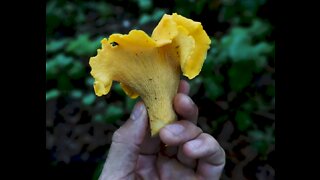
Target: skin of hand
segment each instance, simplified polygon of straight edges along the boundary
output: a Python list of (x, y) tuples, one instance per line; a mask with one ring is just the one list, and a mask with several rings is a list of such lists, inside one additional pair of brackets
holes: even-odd
[(129, 119), (115, 132), (112, 138), (112, 142), (106, 162), (99, 178), (100, 180), (137, 179), (155, 180), (160, 179), (181, 179), (218, 180), (222, 173), (225, 163), (225, 152), (219, 144), (211, 135), (204, 133), (200, 128), (196, 126), (198, 117), (198, 108), (188, 95), (190, 87), (186, 81), (181, 80), (178, 92), (174, 99), (174, 108), (179, 117), (179, 120), (166, 126), (159, 131), (159, 136), (151, 137), (149, 130), (149, 126), (147, 112), (143, 103), (139, 102), (136, 104)]

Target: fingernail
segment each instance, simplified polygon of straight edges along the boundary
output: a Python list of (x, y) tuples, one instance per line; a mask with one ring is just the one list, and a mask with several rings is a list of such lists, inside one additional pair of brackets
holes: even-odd
[(133, 120), (135, 120), (139, 119), (142, 114), (142, 113), (144, 109), (144, 105), (142, 103), (138, 103), (140, 104), (135, 105), (134, 109), (131, 114), (130, 118)]
[(183, 132), (185, 128), (181, 125), (179, 124), (169, 124), (171, 125), (167, 125), (166, 128), (166, 129), (172, 133), (174, 135), (178, 135)]
[(196, 149), (200, 147), (202, 143), (202, 141), (200, 140), (195, 140), (188, 142), (188, 147), (189, 145), (191, 149)]

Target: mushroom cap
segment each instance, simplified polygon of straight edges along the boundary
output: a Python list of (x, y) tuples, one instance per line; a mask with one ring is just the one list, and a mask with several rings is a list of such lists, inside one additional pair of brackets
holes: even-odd
[(177, 14), (176, 12), (171, 15), (165, 14), (161, 20), (158, 25), (154, 30), (152, 34), (152, 38), (156, 40), (161, 42), (167, 39), (173, 39), (172, 45), (176, 48), (180, 56), (178, 57), (183, 75), (191, 79), (197, 76), (200, 72), (202, 68), (205, 58), (206, 60), (207, 51), (210, 47), (211, 41), (207, 34), (204, 30), (200, 22), (197, 22)]
[(97, 96), (101, 96), (107, 94), (110, 90), (113, 81), (119, 82), (123, 90), (129, 97), (134, 98), (141, 96), (147, 108), (152, 135), (156, 135), (162, 127), (176, 120), (176, 115), (172, 105), (173, 99), (177, 92), (181, 73), (191, 79), (195, 77), (200, 73), (202, 67), (211, 42), (210, 39), (204, 30), (200, 22), (196, 22), (175, 13), (171, 15), (164, 14), (164, 15), (154, 30), (151, 37), (141, 30), (132, 30), (127, 34), (113, 34), (107, 39), (105, 38), (101, 40), (102, 48), (97, 50), (97, 55), (90, 58), (91, 74), (94, 78), (94, 90)]

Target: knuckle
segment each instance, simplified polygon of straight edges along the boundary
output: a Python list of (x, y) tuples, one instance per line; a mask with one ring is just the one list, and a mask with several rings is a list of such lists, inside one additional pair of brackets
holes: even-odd
[(193, 122), (185, 120), (182, 120), (181, 122), (183, 125), (188, 131), (185, 132), (189, 134), (191, 133), (189, 132), (191, 132), (198, 135), (198, 134), (203, 132), (203, 131), (200, 127), (196, 126)]
[(202, 135), (202, 138), (205, 143), (206, 144), (211, 145), (207, 147), (212, 147), (207, 150), (212, 151), (216, 152), (220, 147), (220, 145), (214, 137), (209, 134), (205, 133), (200, 134)]
[(226, 155), (224, 150), (220, 145), (218, 141), (212, 136), (206, 133), (203, 133), (204, 139), (204, 140), (207, 144), (211, 144), (206, 147), (211, 147), (207, 149), (207, 153), (212, 154), (216, 154), (214, 155), (222, 158), (219, 158), (220, 160), (218, 164), (225, 164), (225, 159)]

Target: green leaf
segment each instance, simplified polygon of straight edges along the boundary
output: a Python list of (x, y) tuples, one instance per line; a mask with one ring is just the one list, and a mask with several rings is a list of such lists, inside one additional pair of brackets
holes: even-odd
[(47, 34), (51, 34), (55, 32), (54, 31), (61, 23), (60, 16), (58, 15), (62, 13), (61, 9), (57, 8), (57, 2), (55, 1), (49, 1), (48, 3), (47, 1), (46, 12), (46, 32)]
[(251, 45), (250, 47), (251, 42), (251, 38), (249, 35), (247, 30), (243, 28), (237, 27), (236, 27), (231, 30), (231, 37), (229, 49), (229, 55), (234, 62), (244, 61), (247, 60), (251, 60), (252, 58), (251, 52), (250, 54), (251, 49)]
[(139, 24), (141, 25), (151, 22), (151, 16), (147, 14), (142, 14), (142, 15), (139, 19)]
[(59, 54), (56, 56), (51, 60), (56, 61), (57, 64), (60, 68), (64, 68), (68, 66), (72, 63), (73, 59), (72, 57), (66, 56), (63, 54)]
[(216, 78), (216, 76), (209, 76), (204, 79), (204, 84), (206, 91), (206, 95), (213, 101), (214, 101), (220, 96), (224, 93), (222, 86), (221, 86), (219, 81)]
[(150, 0), (138, 0), (138, 5), (140, 9), (144, 11), (148, 10), (153, 6), (153, 2)]
[(66, 71), (66, 69), (72, 65), (73, 59), (74, 58), (66, 56), (63, 54), (59, 54), (50, 59), (46, 62), (46, 78), (49, 79), (56, 78)]
[(126, 106), (126, 110), (130, 112), (130, 110), (131, 112), (137, 100), (135, 99), (129, 98), (131, 97), (126, 96), (125, 101), (126, 99), (126, 104), (125, 102)]
[(105, 2), (101, 1), (103, 2), (98, 2), (94, 3), (94, 6), (97, 11), (98, 12), (100, 16), (105, 17), (107, 17), (113, 14), (114, 13), (112, 7), (106, 2)]
[(192, 96), (197, 93), (198, 93), (199, 90), (201, 85), (202, 85), (203, 81), (203, 77), (201, 76), (197, 76), (197, 77), (193, 79), (193, 80), (189, 82), (190, 86), (190, 96)]
[(242, 0), (240, 1), (239, 1), (242, 7), (243, 7), (243, 11), (246, 12), (247, 12), (247, 14), (255, 15), (259, 7), (260, 6), (259, 1), (255, 0)]
[[(219, 46), (217, 47), (216, 58), (215, 62), (220, 63), (225, 62), (229, 57), (232, 62), (249, 61), (256, 61), (257, 67), (259, 72), (267, 63), (267, 56), (274, 51), (273, 45), (269, 43), (265, 42), (265, 33), (269, 28), (264, 24), (262, 24), (257, 21), (256, 25), (251, 25), (253, 26), (248, 28), (240, 27), (233, 27), (229, 33), (221, 38), (221, 42), (214, 46)], [(264, 29), (259, 31), (255, 28), (262, 28), (261, 26), (265, 27)], [(261, 39), (257, 38), (257, 34), (258, 35), (263, 38)], [(261, 33), (264, 33), (262, 37)]]
[(89, 106), (93, 104), (95, 102), (96, 98), (95, 94), (91, 93), (90, 93), (86, 95), (85, 95), (82, 100), (82, 102), (85, 106)]
[(257, 149), (260, 154), (266, 154), (267, 150), (268, 150), (269, 144), (265, 141), (261, 140), (263, 141), (256, 141), (251, 144), (255, 149)]
[(266, 94), (271, 97), (274, 97), (275, 95), (275, 86), (274, 85), (271, 85), (267, 86)]
[(69, 69), (68, 74), (70, 77), (70, 78), (74, 79), (78, 79), (84, 76), (85, 76), (85, 69), (84, 65), (80, 62), (76, 61), (74, 61), (71, 68)]
[(256, 68), (255, 68), (254, 72), (259, 73), (268, 65), (268, 61), (267, 57), (263, 56), (259, 57), (258, 57), (255, 62), (255, 64)]
[(82, 11), (78, 11), (76, 17), (75, 15), (75, 20), (76, 24), (81, 24), (85, 22), (86, 18), (86, 16), (84, 12)]
[(235, 7), (231, 5), (232, 6), (228, 5), (224, 5), (223, 7), (222, 5), (222, 8), (219, 14), (218, 19), (221, 22), (226, 21), (234, 17), (235, 17), (236, 13), (236, 9)]
[(254, 140), (259, 140), (257, 141), (263, 140), (265, 135), (263, 131), (259, 130), (253, 130), (248, 133), (249, 137), (250, 137)]
[(52, 79), (56, 77), (59, 72), (59, 70), (58, 65), (56, 61), (50, 60), (51, 61), (47, 61), (46, 64), (46, 79)]
[(257, 105), (253, 100), (249, 100), (245, 102), (241, 105), (244, 110), (248, 112), (252, 112), (256, 107)]
[(195, 6), (195, 10), (196, 14), (200, 14), (203, 10), (206, 4), (207, 4), (207, 0), (197, 0)]
[(118, 120), (123, 116), (124, 112), (122, 108), (122, 107), (116, 105), (110, 104), (107, 109), (105, 113), (106, 118), (106, 122), (109, 123), (113, 123)]
[(59, 90), (55, 89), (52, 89), (46, 92), (46, 101), (47, 101), (57, 98), (60, 94)]
[(218, 117), (213, 121), (211, 121), (212, 130), (215, 131), (220, 125), (228, 120), (228, 116), (227, 115), (223, 115)]
[(247, 112), (241, 111), (237, 111), (236, 115), (235, 116), (235, 121), (239, 130), (241, 131), (245, 131), (246, 130), (252, 125), (252, 121), (250, 116)]
[(255, 57), (267, 54), (270, 54), (272, 52), (273, 48), (273, 46), (272, 45), (267, 43), (268, 42), (261, 42), (257, 44), (253, 47), (253, 50)]
[(252, 24), (249, 28), (248, 30), (251, 35), (251, 36), (256, 37), (260, 37), (260, 38), (265, 36), (270, 30), (270, 25), (264, 22), (259, 19), (254, 19)]
[(256, 129), (248, 132), (249, 137), (251, 140), (251, 145), (256, 149), (257, 149), (260, 154), (266, 154), (269, 148), (269, 146), (274, 144), (275, 142), (274, 132), (274, 128), (270, 127), (266, 127), (264, 131)]
[(50, 1), (46, 3), (46, 15), (51, 14), (53, 14), (55, 12), (56, 8), (57, 1)]
[(73, 53), (78, 56), (93, 56), (96, 52), (100, 45), (100, 41), (101, 39), (99, 38), (95, 40), (90, 40), (89, 35), (90, 34), (81, 34), (77, 36), (76, 39), (72, 40), (68, 45), (66, 49), (67, 52)]
[(104, 100), (99, 100), (101, 101), (97, 101), (95, 108), (100, 110), (104, 110), (107, 109), (107, 102)]
[(113, 90), (118, 94), (122, 96), (126, 96), (126, 95), (121, 86), (120, 83), (115, 83), (112, 87)]
[(229, 47), (232, 42), (232, 38), (229, 36), (223, 36), (221, 39), (220, 43), (216, 45), (217, 47), (216, 57), (214, 61), (216, 65), (217, 64), (223, 64), (228, 60), (229, 54)]
[(63, 74), (59, 75), (57, 79), (58, 83), (57, 85), (58, 89), (62, 91), (64, 93), (66, 93), (73, 89), (73, 84), (72, 86), (71, 80), (66, 74)]
[(65, 47), (66, 45), (69, 41), (69, 39), (68, 39), (64, 38), (66, 39), (54, 40), (50, 41), (47, 45), (46, 43), (46, 52), (49, 53), (53, 53), (58, 51)]
[(104, 166), (105, 162), (99, 162), (101, 163), (97, 163), (99, 164), (97, 165), (95, 170), (94, 171), (93, 175), (92, 180), (98, 180), (100, 176)]
[(83, 92), (81, 90), (75, 89), (76, 90), (71, 90), (70, 93), (70, 95), (72, 98), (79, 99), (83, 96)]
[(211, 76), (212, 72), (212, 71), (214, 67), (217, 63), (216, 56), (218, 52), (217, 45), (218, 47), (217, 41), (213, 38), (211, 38), (211, 47), (208, 52), (207, 56), (204, 62), (204, 64), (201, 71), (201, 75), (210, 76)]
[(85, 81), (85, 84), (90, 87), (92, 87), (94, 83), (94, 78), (92, 77), (87, 77)]
[(236, 63), (232, 64), (232, 65), (228, 72), (229, 80), (229, 84), (233, 91), (239, 92), (243, 90), (245, 87), (249, 86), (253, 76), (253, 72), (255, 67), (253, 63), (254, 62), (242, 62), (240, 63)]
[(67, 67), (69, 65), (73, 62), (73, 58), (72, 57), (68, 57), (63, 54), (59, 54), (59, 56), (58, 54), (54, 60), (57, 61), (58, 65), (63, 68)]
[(152, 15), (152, 20), (155, 21), (159, 21), (162, 17), (167, 11), (168, 10), (162, 9), (155, 9), (153, 14)]
[(146, 24), (150, 22), (155, 22), (159, 21), (166, 12), (166, 10), (161, 9), (157, 9), (153, 12), (154, 13), (150, 15), (145, 13), (143, 14), (142, 15), (139, 19), (139, 24), (142, 25)]
[(105, 117), (101, 114), (95, 114), (93, 118), (94, 121), (96, 122), (100, 122), (105, 123), (104, 118)]

